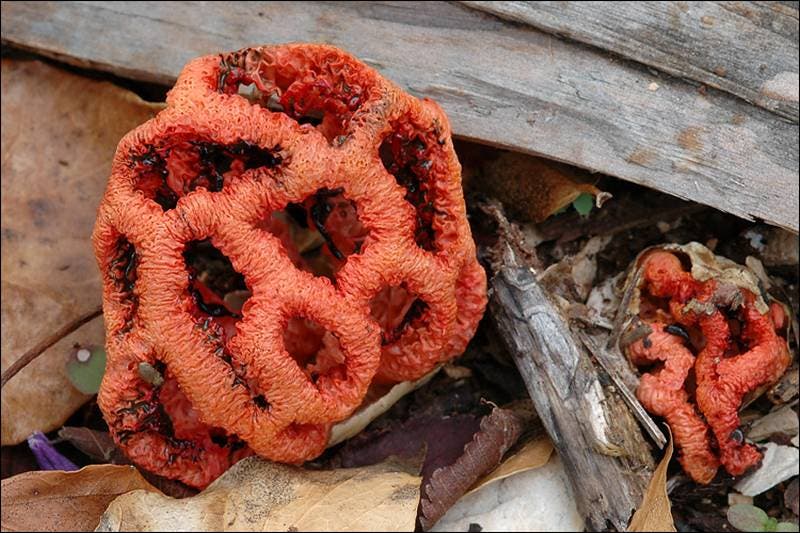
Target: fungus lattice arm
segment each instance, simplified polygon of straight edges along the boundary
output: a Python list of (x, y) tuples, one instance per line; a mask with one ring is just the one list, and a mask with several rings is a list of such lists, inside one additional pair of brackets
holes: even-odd
[[(643, 296), (666, 299), (667, 315), (662, 308), (655, 313), (657, 320), (669, 316), (684, 328), (694, 328), (701, 336), (699, 353), (693, 364), (697, 385), (695, 396), (697, 405), (716, 438), (721, 463), (730, 474), (741, 475), (761, 460), (761, 454), (756, 447), (746, 443), (739, 427), (738, 411), (746, 394), (762, 385), (774, 382), (784, 372), (790, 361), (787, 344), (775, 331), (784, 321), (782, 309), (774, 306), (764, 315), (756, 307), (756, 296), (747, 289), (719, 282), (713, 277), (701, 282), (691, 277), (675, 254), (662, 250), (648, 253), (643, 260)], [(691, 406), (688, 393), (682, 389), (688, 372), (692, 367), (691, 352), (678, 338), (670, 336), (662, 322), (652, 322), (653, 334), (629, 347), (628, 353), (634, 361), (650, 361), (657, 359), (665, 361), (664, 368), (654, 375), (648, 374), (643, 377), (637, 394), (648, 412), (667, 418), (682, 454), (681, 461), (686, 471), (698, 482), (709, 483), (716, 465), (708, 443), (707, 427)], [(737, 322), (736, 335), (732, 331), (730, 321)]]
[(719, 462), (712, 452), (706, 426), (689, 400), (688, 394), (684, 389), (684, 385), (695, 359), (680, 337), (664, 331), (665, 325), (658, 323), (651, 323), (652, 333), (629, 346), (629, 355), (635, 364), (643, 365), (660, 361), (664, 363), (662, 368), (654, 372), (643, 375), (636, 393), (644, 408), (658, 416), (664, 417), (672, 429), (676, 446), (680, 452), (680, 461), (686, 472), (698, 483), (709, 483), (716, 474)]
[(725, 352), (730, 348), (730, 337), (728, 323), (719, 311), (710, 317), (700, 319), (700, 324), (706, 340), (706, 346), (698, 356), (697, 369), (697, 401), (716, 437), (719, 444), (721, 462), (731, 475), (741, 475), (760, 461), (762, 456), (756, 447), (743, 441), (739, 427), (738, 411), (746, 394), (760, 386), (777, 380), (789, 364), (790, 358), (785, 341), (778, 336), (769, 314), (761, 314), (755, 307), (753, 294), (745, 291), (745, 303), (741, 310), (744, 323), (742, 339), (749, 349), (743, 353), (731, 355)]

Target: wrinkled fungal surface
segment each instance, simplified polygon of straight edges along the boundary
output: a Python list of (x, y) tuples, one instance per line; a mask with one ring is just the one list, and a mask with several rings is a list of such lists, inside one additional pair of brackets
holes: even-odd
[[(203, 488), (243, 456), (255, 453), (277, 462), (300, 463), (322, 453), (332, 425), (357, 409), (371, 383), (417, 379), (442, 362), (462, 353), (474, 332), (486, 304), (486, 275), (476, 260), (448, 120), (436, 103), (411, 97), (354, 58), (328, 45), (262, 46), (194, 60), (187, 65), (167, 97), (167, 109), (120, 140), (92, 239), (103, 278), (108, 364), (98, 401), (117, 444), (142, 468)], [(139, 374), (142, 363), (159, 371), (163, 380)]]
[(640, 321), (647, 325), (644, 336), (627, 346), (627, 354), (634, 364), (649, 370), (642, 377), (636, 395), (649, 412), (665, 419), (671, 427), (683, 469), (698, 483), (707, 484), (714, 478), (721, 464), (730, 475), (739, 476), (757, 466), (763, 455), (753, 444), (745, 442), (740, 425), (738, 412), (746, 395), (779, 379), (790, 363), (791, 357), (786, 339), (787, 319), (779, 302), (767, 303), (755, 277), (745, 268), (713, 255), (709, 250), (695, 243), (648, 251), (640, 257), (638, 297), (633, 309)]

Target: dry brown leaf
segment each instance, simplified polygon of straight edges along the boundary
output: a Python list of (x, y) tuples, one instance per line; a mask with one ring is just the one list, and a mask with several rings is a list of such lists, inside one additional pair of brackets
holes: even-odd
[(547, 435), (542, 435), (528, 441), (515, 453), (502, 462), (498, 467), (474, 484), (466, 494), (470, 494), (484, 487), (489, 484), (496, 482), (516, 474), (541, 467), (547, 464), (554, 448), (552, 442)]
[(464, 182), (466, 188), (476, 189), (499, 200), (507, 210), (510, 216), (521, 221), (540, 222), (570, 204), (582, 193), (586, 193), (603, 198), (609, 197), (592, 184), (596, 180), (589, 172), (556, 162), (520, 153), (504, 152), (497, 156), (497, 150), (466, 143), (458, 143), (458, 153), (464, 167)]
[(491, 414), (482, 419), (480, 429), (473, 437), (472, 441), (465, 445), (463, 454), (451, 465), (440, 468), (433, 473), (430, 480), (425, 486), (421, 505), (420, 522), (424, 530), (430, 529), (446, 512), (475, 482), (481, 475), (494, 469), (500, 462), (503, 456), (516, 442), (522, 431), (521, 419), (511, 410), (494, 408)]
[[(93, 81), (38, 62), (2, 59), (2, 367), (3, 371), (28, 349), (60, 327), (91, 311), (100, 303), (101, 285), (89, 239), (118, 140), (130, 129), (155, 115), (159, 107), (107, 82)], [(89, 398), (72, 387), (66, 376), (65, 364), (73, 345), (104, 344), (102, 318), (96, 318), (50, 348), (9, 382), (2, 390), (2, 446), (21, 442), (36, 430), (49, 431), (61, 425), (72, 412)]]
[(89, 531), (96, 527), (107, 505), (118, 496), (133, 490), (156, 491), (133, 466), (91, 465), (76, 471), (31, 471), (3, 480), (1, 497), (2, 505), (0, 528), (4, 531)]
[(419, 495), (420, 477), (398, 464), (389, 462), (362, 468), (315, 471), (269, 462), (257, 457), (250, 457), (239, 462), (197, 496), (179, 500), (139, 490), (122, 496), (111, 503), (98, 526), (98, 531), (165, 531), (179, 525), (182, 530), (209, 531), (414, 531)]
[(673, 443), (671, 435), (664, 456), (655, 471), (644, 496), (642, 503), (633, 516), (627, 531), (632, 532), (675, 532), (676, 530), (671, 512), (671, 505), (666, 487), (667, 479), (667, 469), (673, 453)]

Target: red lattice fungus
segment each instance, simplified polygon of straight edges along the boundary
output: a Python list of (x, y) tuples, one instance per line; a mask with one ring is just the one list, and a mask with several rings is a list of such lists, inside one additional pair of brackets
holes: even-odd
[[(168, 97), (165, 111), (121, 139), (93, 236), (96, 256), (104, 279), (104, 306), (109, 360), (98, 401), (118, 445), (141, 467), (198, 487), (205, 486), (239, 458), (253, 452), (276, 461), (299, 463), (323, 452), (331, 426), (356, 410), (373, 380), (392, 382), (419, 378), (440, 363), (463, 352), (486, 305), (486, 276), (476, 261), (447, 117), (434, 102), (413, 98), (352, 57), (332, 47), (311, 45), (266, 46), (196, 59), (186, 66)], [(164, 380), (145, 379), (138, 371), (143, 363), (161, 371)]]
[[(744, 436), (739, 427), (738, 411), (746, 394), (760, 387), (775, 382), (785, 371), (791, 360), (787, 342), (777, 332), (785, 329), (785, 316), (780, 304), (760, 302), (762, 310), (758, 310), (755, 292), (730, 280), (746, 278), (739, 269), (738, 277), (730, 273), (741, 267), (731, 264), (704, 270), (704, 279), (697, 279), (681, 262), (681, 254), (657, 249), (645, 253), (641, 263), (642, 281), (639, 317), (649, 324), (651, 332), (626, 348), (631, 361), (638, 365), (664, 364), (642, 376), (636, 395), (649, 412), (665, 418), (672, 430), (684, 470), (698, 483), (707, 484), (713, 479), (720, 464), (732, 475), (741, 475), (761, 462), (762, 454), (755, 446), (744, 442)], [(686, 248), (693, 253), (693, 259), (717, 262), (709, 250), (692, 243)], [(687, 390), (691, 370), (694, 374), (695, 390)]]

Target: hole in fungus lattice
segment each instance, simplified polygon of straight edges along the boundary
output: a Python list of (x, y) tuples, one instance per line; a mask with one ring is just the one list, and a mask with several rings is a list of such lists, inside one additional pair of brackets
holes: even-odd
[(315, 321), (300, 317), (293, 317), (288, 321), (283, 337), (284, 345), (287, 351), (305, 371), (311, 381), (316, 383), (320, 376), (338, 374), (343, 375), (346, 371), (345, 364), (345, 357), (338, 338)]
[(227, 145), (204, 141), (182, 139), (178, 136), (159, 146), (150, 145), (144, 153), (131, 156), (131, 164), (137, 176), (136, 188), (158, 204), (166, 211), (175, 207), (179, 198), (199, 188), (203, 188), (210, 192), (219, 192), (229, 183), (247, 170), (259, 168), (272, 168), (281, 163), (280, 148), (266, 149), (244, 140)]
[(405, 189), (405, 200), (413, 206), (416, 212), (415, 241), (419, 247), (427, 251), (436, 251), (436, 246), (434, 225), (436, 192), (431, 185), (430, 173), (432, 168), (432, 146), (420, 135), (407, 136), (401, 133), (396, 132), (389, 135), (381, 144), (379, 150), (379, 155), (384, 166), (388, 172), (394, 176), (398, 184)]
[(113, 254), (108, 264), (108, 274), (114, 285), (114, 299), (123, 306), (124, 325), (119, 333), (129, 332), (133, 326), (133, 320), (138, 307), (138, 296), (134, 293), (137, 277), (137, 254), (134, 246), (126, 237), (120, 237), (117, 241)]
[(349, 256), (360, 253), (369, 232), (360, 222), (356, 205), (344, 196), (342, 189), (331, 189), (322, 188), (301, 203), (291, 203), (283, 210), (272, 213), (269, 219), (261, 224), (262, 227), (280, 239), (286, 253), (298, 269), (328, 278), (335, 283), (335, 274), (346, 262)]
[(428, 305), (409, 291), (404, 283), (398, 286), (383, 288), (370, 302), (371, 315), (381, 327), (381, 341), (384, 346), (395, 343), (403, 334), (405, 330), (421, 318), (428, 309)]
[(210, 317), (217, 320), (228, 318), (234, 320), (240, 319), (242, 306), (249, 296), (249, 292), (243, 276), (235, 270), (230, 260), (218, 249), (211, 244), (209, 239), (198, 241), (192, 241), (187, 244), (183, 254), (190, 280), (189, 291), (196, 306), (196, 318), (202, 321)]

